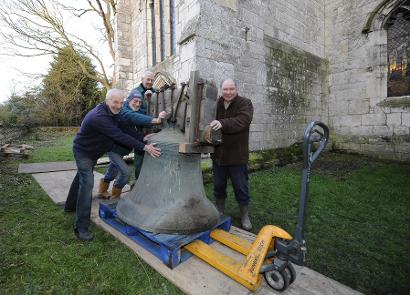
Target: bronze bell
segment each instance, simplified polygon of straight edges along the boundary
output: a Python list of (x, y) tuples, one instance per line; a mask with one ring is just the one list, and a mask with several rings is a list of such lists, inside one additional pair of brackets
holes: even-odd
[(151, 137), (150, 142), (155, 142), (162, 152), (161, 156), (155, 159), (145, 155), (141, 172), (136, 184), (133, 189), (120, 200), (117, 206), (118, 217), (125, 222), (140, 229), (152, 232), (163, 233), (191, 234), (211, 229), (219, 222), (219, 214), (216, 208), (205, 195), (200, 164), (201, 154), (183, 154), (178, 152), (179, 143), (184, 141), (184, 134), (177, 128), (167, 128)]

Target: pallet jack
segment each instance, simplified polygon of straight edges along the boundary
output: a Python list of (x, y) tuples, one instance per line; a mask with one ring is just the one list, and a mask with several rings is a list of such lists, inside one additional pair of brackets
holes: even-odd
[[(272, 225), (266, 225), (261, 229), (253, 244), (221, 229), (216, 229), (211, 232), (211, 238), (232, 249), (244, 255), (243, 261), (238, 261), (216, 250), (200, 240), (196, 240), (184, 246), (186, 250), (208, 263), (252, 291), (256, 291), (260, 287), (262, 274), (270, 287), (278, 291), (283, 291), (296, 280), (296, 273), (292, 263), (303, 266), (307, 249), (304, 233), (305, 212), (309, 186), (311, 165), (325, 148), (329, 138), (329, 129), (325, 124), (319, 121), (313, 121), (306, 128), (304, 132), (303, 151), (304, 156), (299, 207), (296, 230), (293, 237), (283, 229)], [(318, 144), (315, 150), (313, 144)]]

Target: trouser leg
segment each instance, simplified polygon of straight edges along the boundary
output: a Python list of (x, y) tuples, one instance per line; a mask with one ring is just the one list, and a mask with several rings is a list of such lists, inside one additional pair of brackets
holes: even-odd
[(116, 153), (111, 152), (109, 153), (108, 154), (110, 159), (110, 163), (112, 163), (112, 164), (118, 172), (118, 175), (114, 183), (114, 186), (120, 189), (121, 189), (127, 184), (129, 177), (130, 173), (129, 172), (129, 168), (127, 164), (124, 160), (122, 156)]
[(231, 180), (236, 200), (239, 204), (243, 205), (247, 205), (250, 201), (248, 184), (248, 167), (247, 163), (242, 165), (234, 165), (228, 166), (229, 172), (229, 176)]
[(77, 172), (71, 184), (68, 195), (66, 201), (65, 206), (65, 210), (68, 211), (72, 211), (76, 209), (77, 197), (78, 197), (79, 181), (79, 173)]
[(221, 166), (213, 162), (213, 171), (214, 191), (214, 197), (217, 199), (226, 199), (227, 196), (226, 191), (228, 174), (228, 170), (226, 166)]
[(92, 193), (94, 182), (93, 169), (97, 161), (89, 158), (85, 158), (76, 157), (76, 163), (78, 168), (79, 182), (78, 194), (77, 199), (76, 210), (75, 229), (87, 229), (90, 224), (90, 220), (92, 197)]

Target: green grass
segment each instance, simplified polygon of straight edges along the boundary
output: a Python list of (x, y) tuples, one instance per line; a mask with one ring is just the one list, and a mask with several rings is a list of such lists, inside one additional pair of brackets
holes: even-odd
[(31, 144), (35, 146), (35, 149), (31, 151), (28, 159), (22, 161), (22, 162), (29, 163), (49, 162), (54, 161), (70, 161), (74, 159), (73, 157), (72, 148), (74, 136), (75, 134), (71, 132), (59, 132), (54, 132), (50, 134), (46, 134), (43, 132), (34, 132), (25, 138), (21, 140), (19, 140), (27, 144)]
[[(312, 170), (306, 224), (306, 237), (308, 245), (307, 266), (342, 283), (367, 294), (407, 294), (410, 289), (410, 259), (408, 255), (410, 248), (410, 166), (405, 164), (376, 161), (361, 156), (328, 153), (320, 157)], [(92, 226), (95, 237), (93, 242), (85, 244), (76, 241), (72, 233), (73, 215), (63, 214), (61, 209), (55, 206), (31, 176), (15, 174), (17, 164), (23, 160), (2, 162), (0, 169), (0, 269), (0, 294), (181, 294), (180, 290), (171, 284), (119, 242), (99, 228)], [(277, 225), (292, 233), (295, 227), (300, 185), (300, 164), (251, 173), (250, 178), (251, 202), (251, 217), (256, 234), (265, 223)], [(57, 161), (72, 160), (71, 149), (73, 134), (54, 135), (35, 134), (21, 141), (37, 147), (24, 162)], [(234, 224), (239, 226), (239, 213), (230, 186), (226, 213), (232, 216)], [(212, 184), (208, 184), (205, 189), (212, 200)]]
[[(64, 214), (60, 208), (53, 204), (47, 195), (30, 175), (16, 174), (17, 164), (24, 160), (12, 161), (2, 161), (0, 169), (0, 286), (0, 294), (142, 294), (182, 294), (182, 292), (144, 262), (130, 250), (106, 232), (92, 225), (91, 229), (95, 235), (95, 239), (90, 243), (82, 243), (77, 241), (73, 234), (74, 214)], [(26, 162), (71, 160), (72, 135), (64, 134), (63, 138), (56, 135), (56, 140), (45, 144), (38, 135), (22, 142), (34, 144), (35, 148)]]
[[(307, 266), (342, 283), (367, 294), (408, 294), (410, 287), (410, 259), (408, 255), (410, 248), (410, 165), (381, 162), (368, 163), (341, 177), (320, 169), (312, 171), (307, 211), (305, 236), (308, 243)], [(293, 234), (295, 227), (299, 200), (300, 170), (293, 167), (286, 167), (257, 172), (250, 175), (250, 187), (252, 200), (251, 209), (251, 219), (254, 225), (253, 232), (257, 233), (263, 225), (270, 224), (279, 226)], [(226, 213), (234, 217), (234, 224), (239, 226), (239, 212), (230, 186)], [(330, 159), (337, 157), (347, 162), (362, 158), (359, 156), (330, 155), (325, 156)], [(212, 195), (212, 185), (207, 185), (207, 194)]]

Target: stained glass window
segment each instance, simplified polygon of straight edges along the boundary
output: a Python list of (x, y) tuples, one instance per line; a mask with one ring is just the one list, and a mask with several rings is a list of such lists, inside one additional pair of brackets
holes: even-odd
[(410, 0), (407, 0), (392, 12), (386, 23), (387, 35), (388, 70), (388, 78), (387, 87), (388, 97), (410, 95), (410, 67), (409, 63), (410, 57)]

